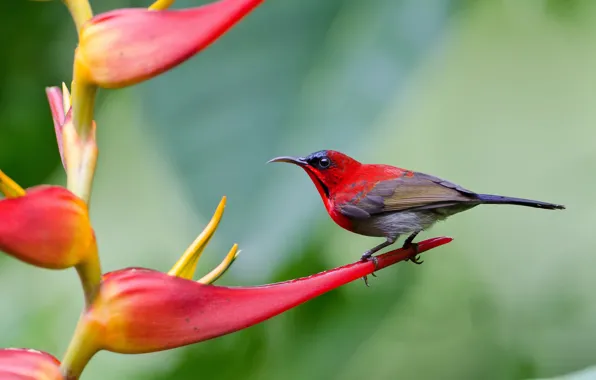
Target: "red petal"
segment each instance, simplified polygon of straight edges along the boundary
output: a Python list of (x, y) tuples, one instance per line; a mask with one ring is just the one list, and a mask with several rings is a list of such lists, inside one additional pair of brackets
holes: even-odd
[(174, 10), (154, 11), (140, 8), (120, 9), (98, 15), (85, 24), (81, 32), (79, 47), (77, 51), (77, 61), (84, 69), (92, 82), (104, 87), (120, 87), (133, 84), (157, 75), (183, 62), (206, 47), (223, 34), (264, 0), (222, 0), (200, 7), (182, 10)]
[(81, 261), (89, 251), (95, 247), (95, 237), (88, 218), (86, 203), (64, 188), (56, 186), (40, 186), (28, 190), (25, 196), (0, 200), (0, 250), (28, 263), (38, 266), (53, 269), (59, 269), (71, 267)]
[(0, 349), (0, 379), (5, 380), (64, 380), (59, 368), (60, 363), (56, 358), (47, 353), (29, 349)]
[[(255, 287), (224, 287), (205, 285), (150, 270), (129, 268), (104, 275), (100, 298), (86, 317), (102, 325), (103, 347), (114, 352), (131, 353), (152, 352), (191, 344), (233, 332), (261, 322), (335, 288), (374, 272), (374, 265), (371, 261), (355, 263), (307, 277), (286, 282)], [(378, 270), (406, 259), (412, 255), (412, 250), (399, 249), (378, 256)], [(444, 237), (427, 240), (419, 243), (419, 253), (447, 243), (452, 239)]]

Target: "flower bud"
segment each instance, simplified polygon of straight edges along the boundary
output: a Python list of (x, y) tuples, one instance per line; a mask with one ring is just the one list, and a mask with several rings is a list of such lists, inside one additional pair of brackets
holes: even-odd
[(27, 349), (0, 349), (0, 379), (11, 380), (64, 380), (59, 368), (60, 363), (56, 358), (49, 354), (35, 350)]
[(82, 200), (64, 188), (56, 186), (40, 186), (28, 190), (24, 196), (0, 200), (0, 250), (23, 261), (36, 266), (52, 269), (63, 269), (76, 265), (91, 254), (96, 254), (96, 245), (94, 233), (91, 226), (86, 205)]

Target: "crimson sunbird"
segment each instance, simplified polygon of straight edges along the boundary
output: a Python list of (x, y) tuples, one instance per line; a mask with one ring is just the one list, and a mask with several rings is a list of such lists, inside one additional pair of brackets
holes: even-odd
[[(494, 195), (476, 193), (460, 186), (431, 175), (382, 164), (363, 164), (341, 152), (330, 150), (322, 150), (303, 157), (292, 157), (286, 156), (274, 158), (268, 162), (284, 162), (297, 165), (304, 169), (315, 185), (331, 218), (340, 226), (347, 230), (358, 234), (375, 237), (384, 237), (386, 241), (366, 251), (362, 256), (362, 260), (368, 260), (374, 253), (396, 242), (400, 235), (409, 234), (404, 243), (403, 248), (409, 248), (417, 234), (429, 228), (435, 223), (457, 213), (468, 210), (480, 204), (510, 204), (552, 210), (565, 208), (564, 206), (540, 201)], [(414, 255), (410, 260), (418, 265), (422, 262)]]

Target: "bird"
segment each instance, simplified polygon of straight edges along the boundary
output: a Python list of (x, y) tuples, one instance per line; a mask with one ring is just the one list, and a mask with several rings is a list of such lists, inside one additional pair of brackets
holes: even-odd
[(364, 164), (341, 152), (332, 150), (321, 150), (302, 157), (281, 156), (272, 159), (267, 162), (282, 162), (297, 165), (306, 172), (316, 187), (331, 218), (340, 227), (357, 234), (373, 237), (382, 237), (386, 240), (361, 254), (361, 260), (365, 261), (369, 259), (378, 251), (393, 244), (403, 235), (407, 235), (402, 248), (411, 248), (414, 244), (414, 254), (408, 260), (418, 264), (423, 263), (417, 256), (416, 246), (413, 241), (419, 233), (430, 228), (437, 222), (482, 204), (503, 204), (523, 206), (550, 210), (565, 209), (566, 206), (534, 200), (478, 193), (466, 189), (461, 186), (434, 176), (385, 164)]

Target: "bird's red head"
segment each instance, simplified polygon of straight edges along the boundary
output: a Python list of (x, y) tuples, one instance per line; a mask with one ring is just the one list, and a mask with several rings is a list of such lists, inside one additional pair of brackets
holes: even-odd
[(268, 162), (285, 162), (294, 164), (303, 168), (310, 177), (325, 202), (329, 199), (330, 196), (350, 174), (354, 173), (361, 164), (352, 158), (340, 152), (331, 150), (323, 150), (311, 154), (305, 157), (291, 157), (285, 156), (272, 159)]

